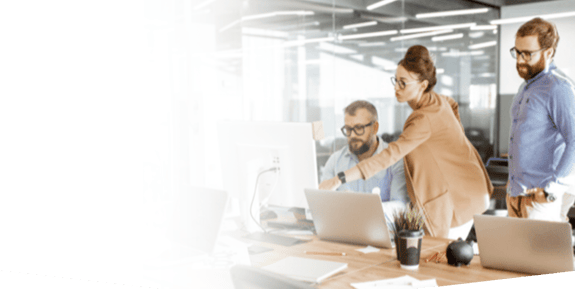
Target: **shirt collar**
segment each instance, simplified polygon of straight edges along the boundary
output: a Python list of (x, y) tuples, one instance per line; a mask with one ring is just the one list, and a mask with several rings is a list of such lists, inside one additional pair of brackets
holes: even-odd
[(544, 70), (539, 73), (534, 77), (528, 80), (526, 80), (526, 83), (528, 86), (545, 75), (549, 74), (553, 70), (557, 68), (553, 61), (548, 65), (546, 66)]

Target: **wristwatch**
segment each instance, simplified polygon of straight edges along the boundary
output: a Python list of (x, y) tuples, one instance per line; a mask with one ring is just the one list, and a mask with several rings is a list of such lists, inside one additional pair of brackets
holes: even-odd
[(554, 202), (556, 200), (556, 196), (553, 194), (549, 193), (544, 190), (543, 191), (544, 193), (547, 201), (550, 202)]
[(337, 175), (339, 179), (341, 182), (341, 184), (345, 184), (346, 182), (345, 173), (343, 172), (339, 172)]

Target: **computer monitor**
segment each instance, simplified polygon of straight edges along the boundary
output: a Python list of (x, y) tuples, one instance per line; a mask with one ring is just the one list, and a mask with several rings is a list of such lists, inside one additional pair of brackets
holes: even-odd
[[(315, 142), (311, 123), (275, 122), (245, 121), (226, 121), (218, 123), (218, 130), (222, 173), (224, 189), (229, 192), (231, 198), (237, 198), (240, 202), (240, 211), (244, 211), (248, 208), (254, 194), (256, 184), (258, 180), (258, 198), (253, 206), (258, 208), (260, 203), (285, 207), (309, 208), (304, 193), (304, 188), (318, 188), (318, 181)], [(252, 215), (259, 214), (259, 210), (254, 210)], [(261, 172), (272, 169), (271, 171), (265, 173)], [(279, 167), (278, 171), (273, 170)]]

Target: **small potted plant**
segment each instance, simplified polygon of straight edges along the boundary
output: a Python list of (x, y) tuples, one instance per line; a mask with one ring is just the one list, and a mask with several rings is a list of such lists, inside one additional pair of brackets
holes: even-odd
[(421, 210), (411, 204), (408, 204), (405, 209), (394, 212), (393, 229), (397, 257), (400, 262), (401, 267), (405, 269), (414, 270), (418, 268), (420, 255), (422, 238), (424, 234), (423, 229), (425, 219)]

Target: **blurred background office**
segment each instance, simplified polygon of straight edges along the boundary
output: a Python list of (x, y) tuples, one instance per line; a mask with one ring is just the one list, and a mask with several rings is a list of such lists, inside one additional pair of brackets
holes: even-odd
[(575, 78), (575, 58), (571, 52), (575, 27), (575, 1), (471, 0), (198, 0), (100, 1), (92, 3), (58, 0), (0, 4), (0, 232), (1, 267), (89, 277), (93, 273), (125, 276), (126, 264), (138, 263), (143, 254), (162, 250), (161, 236), (167, 235), (174, 200), (191, 185), (223, 189), (217, 123), (224, 120), (303, 122), (323, 121), (325, 138), (316, 143), (318, 173), (330, 154), (347, 143), (339, 129), (343, 124), (343, 108), (357, 98), (371, 101), (379, 109), (379, 135), (389, 142), (397, 137), (411, 109), (396, 102), (390, 78), (408, 47), (422, 43), (434, 54), (438, 77), (437, 92), (454, 98), (459, 103), (462, 125), (484, 160), (507, 152), (510, 101), (521, 83), (508, 49), (514, 46), (515, 32), (521, 24), (534, 16), (552, 14), (561, 37), (555, 61), (571, 78)]

